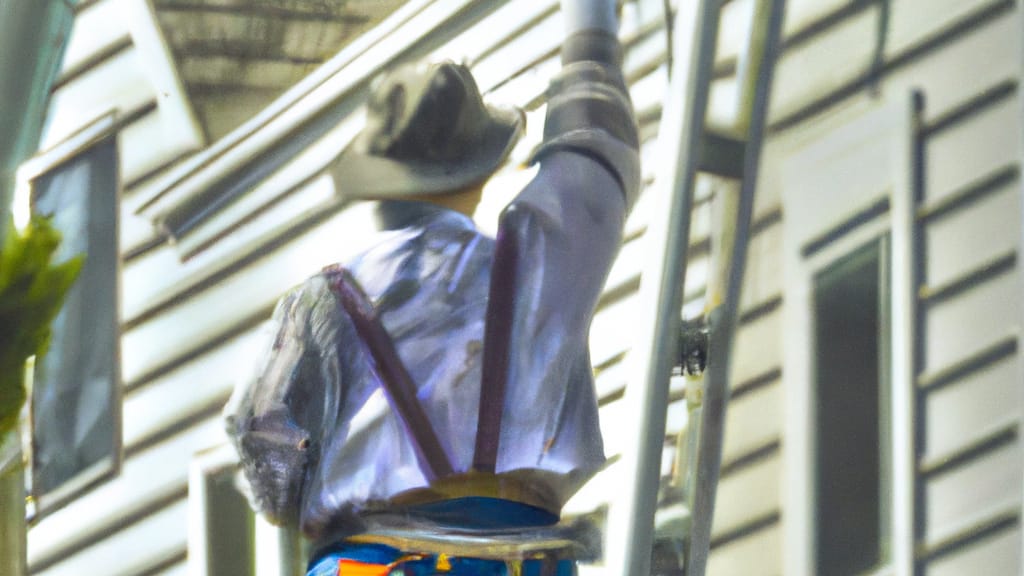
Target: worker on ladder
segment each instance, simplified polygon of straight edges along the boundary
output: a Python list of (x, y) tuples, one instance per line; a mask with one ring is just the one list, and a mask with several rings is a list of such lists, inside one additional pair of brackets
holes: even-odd
[(339, 195), (377, 201), (383, 232), (378, 243), (353, 261), (327, 268), (283, 297), (273, 317), (271, 341), (257, 375), (237, 388), (226, 409), (227, 431), (238, 451), (253, 505), (274, 522), (299, 527), (316, 549), (308, 568), (311, 576), (372, 574), (573, 575), (579, 550), (572, 531), (558, 524), (564, 502), (605, 463), (587, 342), (590, 321), (620, 242), (625, 219), (639, 189), (638, 137), (631, 104), (623, 79), (614, 0), (564, 4), (568, 33), (562, 51), (563, 69), (550, 85), (543, 141), (532, 158), (540, 166), (534, 179), (502, 213), (496, 240), (481, 235), (470, 220), (484, 182), (503, 164), (523, 129), (523, 114), (486, 106), (467, 67), (451, 63), (401, 67), (377, 83), (369, 100), (366, 127), (330, 167)]

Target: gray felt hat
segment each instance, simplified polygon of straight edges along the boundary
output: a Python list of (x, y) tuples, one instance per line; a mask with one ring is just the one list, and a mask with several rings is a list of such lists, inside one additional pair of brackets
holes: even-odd
[(384, 76), (375, 86), (367, 104), (367, 118), (365, 127), (329, 167), (338, 194), (347, 199), (386, 199), (453, 192), (485, 180), (505, 159), (523, 132), (524, 120), (519, 110), (507, 110), (485, 105), (468, 67), (450, 62), (436, 64), (404, 65)]

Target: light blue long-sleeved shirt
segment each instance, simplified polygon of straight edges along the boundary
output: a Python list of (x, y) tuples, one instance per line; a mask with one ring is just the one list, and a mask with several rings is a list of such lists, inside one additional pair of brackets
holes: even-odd
[[(327, 268), (284, 296), (276, 309), (263, 362), (256, 377), (237, 389), (226, 410), (228, 432), (238, 448), (256, 508), (282, 523), (296, 523), (313, 539), (358, 529), (359, 515), (396, 508), (396, 500), (429, 486), (409, 436), (389, 402), (371, 360), (330, 285), (333, 271)], [(382, 234), (381, 242), (346, 266), (372, 301), (417, 387), (419, 399), (457, 475), (471, 470), (480, 394), (482, 348), (495, 241), (477, 232), (471, 220), (460, 214), (425, 204), (406, 204), (403, 219)], [(579, 486), (605, 463), (586, 341), (592, 306), (607, 271), (596, 270), (589, 280), (569, 268), (559, 280), (539, 262), (527, 262), (521, 283), (533, 288), (517, 297), (518, 316), (531, 315), (513, 334), (510, 373), (496, 473), (528, 491), (555, 513)], [(536, 251), (558, 249), (561, 215), (532, 209), (517, 233), (540, 241)], [(583, 292), (551, 293), (555, 286)], [(566, 300), (562, 306), (551, 307), (552, 296)], [(577, 296), (586, 301), (577, 307), (570, 301)]]

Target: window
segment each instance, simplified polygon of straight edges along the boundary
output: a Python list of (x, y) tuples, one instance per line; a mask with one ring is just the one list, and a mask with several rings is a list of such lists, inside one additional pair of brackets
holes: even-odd
[(245, 497), (235, 486), (238, 469), (236, 457), (230, 446), (222, 445), (216, 448), (197, 455), (192, 464), (189, 483), (190, 524), (189, 529), (189, 572), (198, 576), (216, 575), (221, 576), (251, 576), (255, 574), (254, 535), (256, 518)]
[(26, 163), (20, 175), (29, 182), (33, 211), (50, 216), (63, 237), (55, 258), (61, 261), (80, 254), (86, 258), (78, 278), (68, 293), (63, 308), (54, 321), (49, 349), (45, 357), (35, 365), (31, 397), (32, 451), (30, 516), (43, 514), (117, 471), (120, 460), (120, 390), (118, 306), (119, 298), (118, 209), (119, 186), (117, 141), (113, 116), (105, 116), (65, 142)]
[(214, 446), (195, 455), (190, 470), (188, 493), (189, 518), (188, 537), (188, 574), (196, 576), (291, 576), (305, 573), (305, 562), (312, 551), (309, 542), (300, 537), (298, 530), (276, 527), (252, 511), (246, 498), (239, 488), (240, 479), (237, 455), (231, 444), (224, 443)]
[(885, 542), (888, 523), (886, 457), (884, 445), (889, 436), (887, 432), (886, 384), (887, 305), (886, 243), (884, 239), (874, 241), (837, 261), (816, 275), (813, 281), (814, 334), (815, 460), (816, 573), (840, 576), (859, 574), (875, 569), (886, 560)]
[(913, 576), (915, 543), (914, 346), (916, 298), (914, 284), (914, 201), (917, 109), (913, 97), (887, 102), (867, 101), (808, 127), (802, 137), (792, 139), (791, 149), (778, 150), (783, 201), (784, 350), (783, 383), (786, 396), (783, 515), (785, 574), (800, 576), (820, 574), (890, 576)]

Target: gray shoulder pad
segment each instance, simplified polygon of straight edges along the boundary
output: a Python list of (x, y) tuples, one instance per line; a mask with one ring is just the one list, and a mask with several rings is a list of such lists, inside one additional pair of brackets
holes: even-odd
[(641, 178), (639, 155), (636, 148), (623, 142), (600, 129), (580, 129), (567, 132), (552, 139), (546, 139), (533, 153), (530, 164), (542, 160), (545, 155), (556, 150), (569, 150), (583, 154), (599, 162), (609, 169), (619, 182), (625, 199), (627, 213), (631, 210), (639, 193)]
[(590, 60), (568, 63), (552, 81), (548, 91), (548, 104), (544, 130), (544, 140), (530, 160), (534, 162), (553, 149), (569, 149), (586, 155), (605, 165), (619, 181), (627, 204), (627, 208), (631, 208), (639, 191), (640, 181), (639, 152), (639, 137), (631, 101), (620, 71), (617, 66)]

